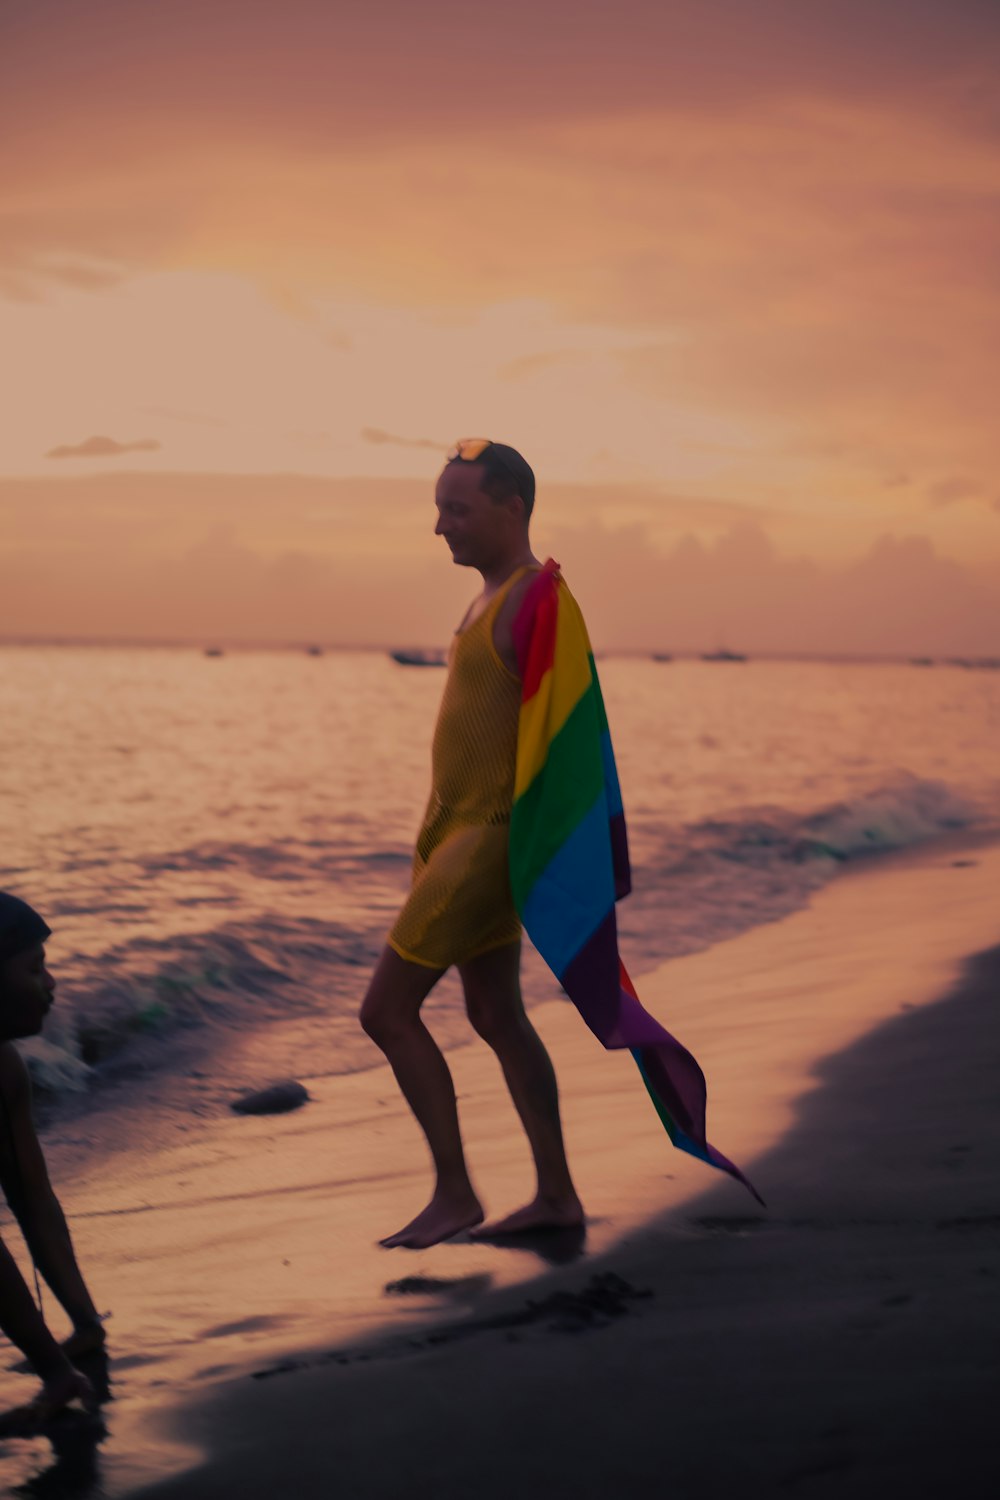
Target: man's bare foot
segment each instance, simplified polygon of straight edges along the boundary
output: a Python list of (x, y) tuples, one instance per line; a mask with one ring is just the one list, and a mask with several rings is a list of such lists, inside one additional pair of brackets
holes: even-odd
[(570, 1229), (581, 1228), (585, 1223), (584, 1209), (579, 1199), (574, 1195), (557, 1199), (538, 1195), (532, 1202), (502, 1219), (473, 1230), (472, 1238), (490, 1239), (543, 1230)]
[(437, 1192), (426, 1208), (401, 1230), (379, 1241), (380, 1245), (386, 1248), (402, 1247), (422, 1250), (482, 1223), (484, 1215), (480, 1202), (471, 1191), (465, 1194), (449, 1196)]

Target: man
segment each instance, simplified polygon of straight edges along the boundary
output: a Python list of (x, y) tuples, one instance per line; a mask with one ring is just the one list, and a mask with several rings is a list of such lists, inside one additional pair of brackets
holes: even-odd
[(105, 1339), (102, 1323), (79, 1270), (65, 1217), (50, 1182), (32, 1116), (30, 1084), (26, 1066), (12, 1042), (39, 1033), (52, 1005), (55, 983), (46, 966), (44, 944), (51, 931), (37, 912), (16, 897), (0, 892), (0, 1184), (20, 1225), (34, 1261), (73, 1323), (74, 1332), (61, 1347), (50, 1333), (11, 1254), (0, 1240), (0, 1327), (43, 1381), (43, 1389), (29, 1410), (38, 1422), (78, 1398), (89, 1405), (95, 1397), (89, 1381), (71, 1362), (103, 1348)]
[(436, 484), (437, 534), (444, 538), (456, 565), (477, 570), (484, 584), (455, 635), (432, 751), (432, 792), (416, 847), (412, 887), (372, 978), (360, 1015), (365, 1030), (382, 1048), (429, 1144), (436, 1176), (432, 1200), (406, 1227), (380, 1241), (385, 1247), (423, 1248), (480, 1225), (484, 1216), (465, 1162), (452, 1079), (445, 1059), (420, 1018), (421, 1005), (448, 967), (458, 967), (471, 1024), (495, 1051), (531, 1148), (537, 1179), (537, 1192), (529, 1204), (488, 1228), (490, 1235), (582, 1226), (584, 1215), (565, 1156), (555, 1075), (549, 1056), (523, 1009), (519, 979), (521, 929), (509, 886), (508, 841), (514, 789), (521, 688), (512, 627), (527, 589), (542, 569), (529, 544), (529, 523), (536, 491), (533, 472), (521, 455), (507, 445), (476, 439), (458, 444)]

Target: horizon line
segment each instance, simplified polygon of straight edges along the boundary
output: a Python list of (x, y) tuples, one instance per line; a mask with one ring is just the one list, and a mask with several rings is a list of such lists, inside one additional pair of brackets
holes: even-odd
[[(15, 636), (0, 633), (0, 649), (33, 649), (49, 647), (72, 649), (188, 650), (199, 652), (272, 652), (308, 654), (312, 652), (386, 654), (396, 650), (436, 649), (409, 642), (404, 644), (385, 642), (344, 643), (302, 638), (284, 641), (261, 639), (250, 640), (209, 637), (143, 637)], [(982, 666), (1000, 667), (1000, 658), (987, 653), (940, 655), (924, 652), (892, 653), (836, 653), (747, 650), (734, 655), (736, 665), (755, 661), (875, 664)], [(594, 652), (598, 659), (614, 658), (659, 660), (664, 666), (673, 661), (699, 661), (718, 656), (718, 649), (665, 651), (662, 647), (609, 647)]]

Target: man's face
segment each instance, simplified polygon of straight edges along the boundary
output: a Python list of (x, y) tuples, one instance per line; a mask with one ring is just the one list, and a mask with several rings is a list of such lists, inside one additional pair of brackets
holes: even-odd
[(482, 465), (458, 462), (447, 465), (440, 475), (436, 489), (437, 521), (434, 534), (443, 536), (457, 565), (477, 567), (488, 564), (509, 545), (513, 517), (510, 502), (496, 502), (480, 488), (483, 476)]
[(47, 969), (44, 946), (38, 944), (0, 963), (0, 1039), (9, 1040), (36, 1035), (40, 1032), (54, 999), (55, 981)]

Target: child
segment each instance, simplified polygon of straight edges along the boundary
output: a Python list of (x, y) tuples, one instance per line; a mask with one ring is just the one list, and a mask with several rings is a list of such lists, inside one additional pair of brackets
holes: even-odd
[(55, 984), (45, 965), (44, 943), (51, 931), (37, 912), (16, 897), (0, 892), (0, 1183), (39, 1270), (72, 1321), (74, 1332), (61, 1347), (50, 1333), (12, 1256), (0, 1239), (0, 1329), (19, 1348), (43, 1382), (43, 1390), (31, 1405), (31, 1413), (39, 1422), (78, 1398), (89, 1406), (95, 1397), (89, 1380), (72, 1365), (71, 1360), (102, 1349), (105, 1337), (102, 1323), (79, 1271), (66, 1221), (50, 1182), (32, 1116), (30, 1083), (27, 1069), (12, 1041), (39, 1033), (53, 1001)]

